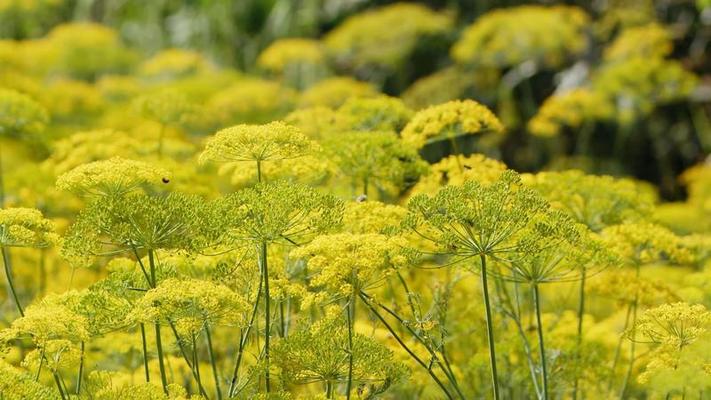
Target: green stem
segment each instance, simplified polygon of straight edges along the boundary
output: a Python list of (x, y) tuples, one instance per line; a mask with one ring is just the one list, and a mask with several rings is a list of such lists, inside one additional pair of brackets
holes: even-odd
[(608, 385), (608, 390), (611, 390), (614, 383), (615, 374), (616, 370), (621, 354), (621, 350), (624, 339), (625, 338), (624, 333), (628, 328), (632, 311), (632, 306), (631, 304), (627, 306), (627, 311), (623, 331), (620, 337), (616, 346), (613, 362), (610, 372), (610, 377)]
[(184, 361), (191, 371), (192, 374), (198, 384), (198, 388), (200, 393), (205, 399), (209, 399), (208, 395), (201, 382), (199, 375), (199, 371), (196, 371), (196, 367), (189, 357), (184, 344), (179, 335), (174, 323), (169, 320), (169, 325), (173, 333)]
[[(620, 392), (620, 397), (622, 400), (625, 396), (629, 381), (633, 370), (635, 359), (636, 341), (633, 335), (631, 342), (630, 349), (630, 360), (629, 364)], [(632, 304), (632, 319), (631, 324), (633, 331), (636, 327), (637, 315), (639, 299), (639, 292), (638, 289), (635, 294), (634, 300)], [(638, 262), (636, 265), (636, 279), (639, 280), (640, 274), (640, 266)]]
[(368, 308), (393, 336), (398, 343), (421, 367), (425, 369), (435, 382), (442, 390), (448, 399), (452, 400), (453, 396), (449, 392), (447, 388), (430, 367), (408, 347), (392, 327), (369, 301), (367, 297), (362, 292), (359, 295), (362, 301)]
[[(575, 358), (579, 361), (581, 350), (583, 335), (583, 323), (585, 308), (585, 296), (586, 274), (586, 269), (583, 265), (582, 270), (581, 279), (579, 289), (579, 301), (577, 314), (578, 320), (576, 340), (576, 353)], [(579, 387), (579, 372), (576, 372), (573, 387), (572, 399), (576, 400), (578, 395)]]
[(142, 342), (143, 357), (144, 367), (146, 382), (150, 382), (150, 376), (148, 362), (147, 340), (146, 339), (145, 325), (141, 322), (140, 327)]
[(538, 285), (534, 283), (532, 286), (533, 297), (536, 316), (538, 340), (539, 344), (540, 360), (543, 388), (543, 398), (548, 400), (548, 381), (544, 340), (544, 335), (541, 316), (540, 305), (540, 295)]
[(355, 316), (355, 292), (349, 300), (346, 310), (348, 330), (348, 352), (349, 362), (348, 377), (346, 389), (346, 399), (350, 400), (353, 376), (353, 364), (354, 360), (353, 353), (353, 324)]
[(40, 356), (40, 361), (38, 369), (35, 377), (35, 381), (39, 381), (40, 376), (43, 366), (45, 358), (45, 348), (43, 345)]
[(67, 400), (67, 398), (64, 391), (62, 383), (58, 374), (55, 370), (53, 373), (53, 377), (54, 379), (60, 394), (62, 400)]
[(257, 179), (258, 183), (261, 183), (262, 181), (261, 161), (262, 160), (257, 160), (256, 162), (257, 172)]
[(198, 350), (196, 341), (195, 337), (195, 333), (192, 333), (191, 336), (192, 349), (192, 353), (193, 359), (192, 364), (194, 367), (195, 376), (198, 384), (198, 387), (201, 388), (203, 387), (199, 365)]
[(328, 399), (332, 399), (333, 397), (333, 385), (331, 380), (327, 380), (326, 385), (326, 398)]
[[(164, 361), (162, 341), (160, 327), (160, 323), (155, 321), (154, 328), (155, 326), (156, 345), (158, 356), (162, 387), (165, 394), (168, 395), (167, 382), (167, 378)], [(148, 252), (150, 273), (150, 280), (149, 285), (153, 288), (155, 288), (157, 284), (156, 277), (156, 268), (154, 254), (154, 252), (151, 248)]]
[(490, 359), (492, 382), (494, 398), (495, 400), (499, 400), (499, 394), (498, 377), (496, 364), (495, 344), (493, 326), (493, 319), (491, 313), (491, 308), (488, 287), (486, 267), (486, 257), (484, 254), (480, 254), (481, 266), (481, 277), (482, 289), (484, 301), (486, 317), (487, 333)]
[(207, 346), (208, 353), (211, 365), (215, 383), (215, 388), (218, 400), (222, 400), (222, 394), (220, 386), (220, 381), (216, 364), (216, 360), (214, 355), (212, 342), (211, 335), (208, 322), (206, 322), (204, 328), (206, 336)]
[(266, 365), (265, 374), (265, 384), (267, 393), (270, 393), (271, 389), (270, 384), (270, 338), (271, 334), (270, 329), (271, 324), (270, 307), (269, 275), (268, 271), (267, 248), (267, 243), (263, 240), (260, 245), (260, 256), (259, 260), (261, 264), (262, 273), (264, 280), (265, 308), (265, 361)]
[(24, 311), (19, 300), (14, 284), (11, 270), (9, 257), (7, 248), (3, 246), (0, 246), (0, 251), (2, 254), (3, 263), (9, 289), (14, 300), (17, 308), (21, 316), (24, 317)]
[(80, 361), (78, 375), (77, 379), (76, 392), (75, 392), (77, 396), (80, 395), (81, 390), (83, 373), (84, 369), (85, 347), (85, 342), (81, 340), (80, 351)]
[(244, 350), (252, 328), (259, 308), (259, 304), (262, 292), (263, 279), (261, 275), (262, 273), (260, 268), (260, 276), (257, 294), (251, 315), (250, 320), (245, 333), (241, 336), (238, 348), (238, 353), (228, 393), (228, 397), (233, 397), (238, 377), (240, 365), (243, 358)]

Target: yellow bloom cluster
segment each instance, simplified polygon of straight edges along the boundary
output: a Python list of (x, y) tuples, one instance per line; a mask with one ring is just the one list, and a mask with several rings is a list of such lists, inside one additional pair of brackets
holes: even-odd
[(10, 208), (6, 209), (0, 209), (0, 247), (22, 247), (43, 248), (55, 243), (58, 239), (54, 232), (54, 224), (50, 221), (44, 218), (41, 212), (35, 209), (21, 208)]
[(672, 232), (661, 226), (650, 223), (643, 222), (641, 223), (626, 223), (605, 228), (602, 232), (603, 237), (607, 242), (609, 247), (623, 259), (632, 264), (646, 264), (654, 262), (668, 260), (674, 263), (684, 264), (693, 262), (693, 254), (684, 244), (682, 240)]
[(401, 133), (402, 140), (418, 149), (433, 141), (450, 139), (462, 135), (471, 135), (489, 133), (503, 133), (504, 127), (491, 110), (473, 100), (457, 100), (430, 107), (416, 113), (410, 121), (404, 128)]
[(139, 67), (139, 71), (141, 75), (151, 79), (165, 80), (175, 79), (207, 72), (214, 68), (210, 62), (205, 59), (203, 55), (197, 52), (183, 49), (171, 48), (163, 50), (144, 62)]
[(377, 234), (359, 234), (343, 233), (338, 234), (319, 236), (310, 243), (291, 252), (291, 257), (307, 259), (308, 268), (314, 274), (309, 284), (314, 287), (324, 287), (330, 294), (338, 296), (357, 296), (359, 291), (380, 283), (386, 277), (399, 268), (406, 266), (407, 260), (402, 251), (405, 243), (401, 239)]
[(349, 18), (325, 36), (324, 42), (330, 55), (335, 58), (337, 63), (347, 67), (356, 69), (368, 65), (375, 65), (387, 68), (396, 68), (413, 51), (418, 41), (421, 37), (448, 33), (452, 26), (452, 20), (448, 15), (440, 14), (433, 11), (422, 5), (403, 2), (360, 13)]
[(399, 226), (401, 222), (407, 214), (407, 210), (401, 206), (387, 204), (376, 201), (364, 201), (360, 202), (352, 202), (346, 203), (343, 218), (343, 223), (346, 230), (351, 233), (356, 234), (379, 234), (383, 233), (390, 228)]
[(55, 142), (52, 154), (44, 163), (45, 167), (50, 169), (57, 174), (62, 174), (80, 165), (98, 160), (105, 160), (114, 157), (133, 157), (140, 153), (142, 144), (131, 137), (127, 133), (110, 129), (78, 132), (70, 136)]
[(640, 316), (634, 329), (635, 333), (652, 342), (664, 346), (670, 350), (679, 351), (693, 342), (708, 330), (711, 319), (711, 313), (702, 305), (698, 304), (694, 305), (678, 302), (679, 303), (664, 304), (646, 311)]
[(89, 338), (89, 333), (86, 318), (72, 310), (70, 306), (66, 304), (65, 299), (73, 293), (69, 292), (68, 294), (50, 295), (26, 308), (24, 317), (16, 319), (11, 326), (0, 334), (0, 338), (7, 340), (12, 338), (31, 337), (34, 342), (41, 346), (56, 340), (64, 341), (68, 340), (76, 343)]
[(131, 160), (117, 157), (106, 160), (93, 162), (81, 165), (59, 176), (56, 185), (60, 189), (88, 195), (107, 196), (117, 196), (133, 191), (145, 184), (158, 185), (162, 182), (166, 182), (170, 177), (170, 173), (163, 169), (144, 162)]
[(460, 185), (468, 181), (477, 181), (483, 184), (488, 184), (496, 181), (499, 177), (507, 168), (505, 164), (497, 160), (486, 157), (480, 154), (473, 154), (469, 156), (455, 155), (449, 156), (432, 165), (428, 173), (422, 176), (418, 182), (411, 190), (411, 195), (423, 193), (432, 195), (446, 185)]
[(307, 138), (298, 128), (278, 121), (263, 125), (239, 125), (221, 130), (207, 140), (205, 149), (200, 156), (200, 162), (204, 163), (213, 161), (220, 162), (241, 162), (250, 161), (259, 162), (266, 161), (287, 160), (302, 157), (318, 149), (316, 143)]
[(408, 108), (400, 99), (383, 95), (371, 98), (352, 98), (346, 101), (338, 110), (348, 121), (348, 129), (359, 131), (388, 131), (399, 132), (405, 125), (413, 115), (413, 111)]
[(22, 134), (36, 134), (43, 130), (49, 119), (47, 112), (43, 107), (28, 96), (12, 90), (8, 90), (0, 88), (0, 136), (16, 136)]
[(179, 333), (188, 338), (200, 332), (206, 324), (213, 325), (227, 325), (241, 327), (246, 321), (246, 315), (249, 305), (246, 300), (227, 287), (204, 280), (196, 279), (177, 279), (171, 278), (165, 280), (155, 288), (148, 291), (136, 304), (134, 309), (127, 318), (132, 321), (145, 323), (154, 322), (174, 324)]
[(556, 68), (562, 65), (569, 57), (579, 54), (587, 48), (585, 29), (589, 22), (589, 17), (580, 8), (565, 6), (556, 6), (548, 7), (532, 5), (522, 6), (491, 11), (478, 19), (466, 29), (451, 51), (453, 59), (460, 63), (502, 68), (517, 65), (526, 61), (534, 61), (542, 67)]
[(60, 397), (56, 393), (33, 379), (30, 375), (0, 359), (0, 392), (5, 399), (10, 400), (32, 399), (37, 400), (56, 400)]
[(558, 136), (564, 128), (578, 129), (584, 124), (613, 117), (615, 111), (612, 104), (605, 98), (598, 93), (587, 88), (579, 88), (563, 93), (554, 95), (545, 100), (538, 112), (528, 123), (528, 131), (535, 135), (545, 137)]
[(277, 82), (255, 78), (244, 78), (233, 85), (216, 93), (206, 105), (206, 111), (219, 125), (224, 126), (239, 122), (264, 122), (273, 120), (281, 116), (292, 107), (296, 100), (296, 93), (292, 90), (283, 86)]
[(647, 25), (628, 28), (622, 31), (616, 39), (605, 49), (604, 58), (607, 61), (618, 61), (637, 57), (650, 58), (663, 58), (670, 54), (673, 49), (671, 34), (668, 29), (656, 23), (652, 23)]
[(324, 52), (319, 41), (311, 39), (299, 38), (287, 38), (274, 41), (265, 49), (260, 54), (257, 60), (257, 65), (266, 70), (276, 73), (282, 73), (289, 68), (301, 64), (310, 64), (315, 65), (322, 64), (325, 60)]
[(309, 137), (313, 139), (322, 139), (346, 129), (347, 123), (343, 115), (331, 108), (326, 106), (315, 106), (298, 109), (288, 114), (284, 119), (285, 122), (299, 128)]
[(347, 77), (334, 77), (319, 82), (309, 88), (301, 94), (299, 102), (300, 107), (323, 106), (335, 108), (339, 107), (349, 99), (359, 97), (375, 97), (378, 93), (376, 89), (370, 84)]

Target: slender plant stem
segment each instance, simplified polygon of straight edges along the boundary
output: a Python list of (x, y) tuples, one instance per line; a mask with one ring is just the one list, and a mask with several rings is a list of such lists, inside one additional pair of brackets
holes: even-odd
[[(167, 377), (165, 368), (163, 350), (160, 326), (160, 324), (157, 320), (154, 325), (156, 340), (156, 346), (158, 355), (159, 367), (161, 377), (161, 381), (164, 393), (168, 395), (167, 382)], [(150, 280), (149, 285), (154, 288), (157, 286), (156, 273), (156, 269), (154, 253), (152, 249), (148, 250), (150, 274)]]
[(198, 350), (196, 341), (195, 337), (195, 333), (192, 333), (191, 336), (193, 362), (192, 361), (193, 368), (198, 385), (199, 389), (203, 387), (199, 365)]
[(453, 398), (448, 389), (430, 367), (408, 347), (392, 327), (369, 301), (367, 297), (362, 293), (360, 293), (360, 297), (363, 302), (368, 308), (393, 336), (398, 343), (420, 366), (424, 368), (444, 393), (448, 399), (452, 400)]
[[(577, 362), (579, 363), (583, 336), (583, 324), (585, 308), (585, 296), (586, 274), (586, 269), (584, 265), (582, 268), (581, 278), (579, 288), (579, 301), (577, 314), (578, 320), (576, 342), (576, 353), (575, 357)], [(579, 392), (579, 372), (576, 371), (573, 386), (572, 400), (576, 400)]]
[(350, 400), (353, 377), (353, 364), (354, 360), (353, 347), (353, 324), (355, 317), (355, 293), (353, 293), (350, 298), (347, 305), (346, 311), (348, 330), (348, 352), (349, 362), (348, 377), (346, 389), (346, 399)]
[(41, 353), (40, 356), (40, 361), (37, 372), (35, 377), (35, 381), (38, 381), (42, 370), (45, 358), (45, 347), (42, 347)]
[(271, 393), (270, 378), (270, 338), (271, 334), (270, 329), (271, 323), (270, 306), (271, 306), (270, 302), (269, 279), (267, 253), (267, 244), (264, 240), (260, 245), (260, 256), (259, 260), (261, 265), (262, 273), (264, 280), (265, 308), (265, 345), (264, 350), (266, 367), (265, 370), (265, 384), (267, 393)]
[(327, 380), (326, 383), (326, 398), (328, 399), (332, 399), (333, 397), (333, 385), (331, 380)]
[(608, 390), (611, 390), (614, 383), (615, 374), (617, 366), (621, 355), (621, 351), (624, 339), (624, 333), (627, 329), (629, 325), (630, 320), (632, 311), (632, 304), (628, 304), (627, 311), (623, 331), (620, 337), (616, 346), (613, 362), (610, 372), (610, 377), (608, 385)]
[(76, 392), (75, 392), (77, 396), (80, 395), (81, 391), (82, 384), (82, 380), (84, 368), (85, 356), (85, 342), (81, 340), (80, 351), (80, 361), (78, 374), (77, 379)]
[(150, 375), (148, 363), (148, 359), (147, 342), (146, 338), (145, 325), (141, 322), (140, 327), (142, 342), (144, 369), (145, 374), (146, 382), (150, 382)]
[(245, 332), (241, 335), (239, 344), (237, 357), (228, 393), (228, 397), (232, 397), (234, 395), (234, 391), (238, 379), (239, 369), (243, 358), (244, 350), (256, 317), (259, 307), (260, 300), (262, 292), (263, 281), (261, 268), (260, 271), (260, 276), (257, 294), (255, 300), (251, 315), (250, 320)]
[(209, 397), (201, 382), (199, 375), (199, 371), (196, 371), (196, 367), (189, 357), (182, 340), (181, 340), (175, 325), (172, 321), (169, 321), (169, 324), (179, 348), (181, 355), (191, 371), (193, 376), (198, 384), (198, 388), (200, 393), (204, 398), (209, 399)]
[(480, 255), (481, 265), (481, 276), (482, 290), (484, 299), (485, 311), (486, 315), (487, 335), (489, 348), (491, 371), (493, 389), (494, 399), (499, 400), (500, 396), (499, 394), (498, 377), (496, 364), (495, 344), (493, 326), (493, 320), (491, 312), (490, 298), (488, 288), (486, 264), (486, 256), (482, 254)]
[(17, 308), (21, 316), (24, 317), (24, 311), (19, 300), (16, 289), (14, 285), (8, 252), (7, 248), (3, 246), (0, 246), (0, 251), (2, 254), (3, 263), (7, 281), (11, 294), (15, 302)]
[(208, 353), (211, 365), (215, 383), (215, 388), (218, 400), (222, 400), (222, 394), (220, 386), (220, 381), (216, 361), (213, 350), (210, 328), (208, 323), (206, 321), (204, 328), (206, 336), (207, 346)]
[(158, 158), (162, 158), (163, 154), (164, 141), (165, 131), (165, 125), (162, 123), (160, 123), (157, 152)]
[(60, 378), (57, 372), (55, 370), (53, 373), (53, 377), (55, 381), (55, 383), (59, 391), (62, 400), (67, 400), (63, 386)]
[(262, 160), (257, 160), (256, 162), (257, 174), (257, 179), (258, 183), (261, 183), (262, 181), (261, 161)]
[[(630, 348), (630, 360), (620, 392), (620, 397), (622, 400), (625, 396), (629, 381), (631, 377), (634, 365), (635, 359), (636, 342), (634, 337), (632, 337)], [(639, 290), (636, 290), (634, 300), (632, 304), (632, 319), (631, 323), (633, 331), (635, 329), (637, 320), (637, 315), (639, 299)], [(636, 262), (636, 279), (639, 280), (640, 276), (640, 264)]]
[(540, 297), (539, 289), (538, 285), (534, 283), (532, 286), (532, 291), (536, 316), (537, 329), (540, 357), (540, 363), (543, 387), (543, 398), (548, 400), (548, 381), (544, 340), (544, 335), (541, 316)]

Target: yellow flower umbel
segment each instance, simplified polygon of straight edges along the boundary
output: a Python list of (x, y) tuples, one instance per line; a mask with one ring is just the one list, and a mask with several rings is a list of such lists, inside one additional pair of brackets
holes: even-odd
[(42, 131), (49, 120), (48, 113), (43, 107), (28, 96), (12, 90), (8, 90), (0, 88), (0, 137), (16, 137), (25, 134), (36, 134)]
[(356, 131), (388, 131), (399, 132), (405, 125), (413, 115), (413, 111), (408, 108), (400, 99), (383, 95), (371, 98), (352, 98), (346, 101), (342, 106), (338, 108), (338, 113), (343, 114), (343, 119), (348, 121), (349, 128)]
[(261, 52), (257, 60), (257, 66), (271, 74), (279, 77), (292, 86), (299, 88), (307, 87), (322, 78), (326, 73), (326, 59), (324, 50), (320, 42), (314, 39), (298, 38), (283, 38), (275, 41)]
[(248, 162), (256, 164), (256, 173), (257, 181), (261, 182), (263, 178), (262, 164), (299, 158), (314, 152), (318, 149), (318, 145), (303, 135), (299, 129), (278, 121), (263, 125), (239, 125), (221, 130), (207, 140), (205, 149), (199, 157), (200, 163), (213, 162), (218, 162), (236, 166), (235, 164)]
[(534, 135), (544, 137), (551, 137), (559, 135), (566, 128), (575, 131), (583, 125), (610, 118), (614, 115), (613, 104), (600, 94), (587, 88), (579, 88), (563, 93), (554, 95), (546, 99), (536, 114), (528, 123), (528, 131)]
[(24, 311), (19, 300), (13, 281), (9, 255), (9, 248), (15, 247), (34, 248), (45, 248), (56, 242), (58, 239), (54, 232), (54, 226), (52, 222), (44, 218), (42, 214), (39, 210), (23, 208), (0, 209), (0, 253), (2, 253), (2, 259), (5, 273), (9, 289), (21, 316), (24, 316)]
[(376, 89), (370, 84), (347, 77), (335, 77), (321, 81), (310, 87), (300, 95), (299, 103), (299, 107), (323, 106), (335, 108), (339, 107), (349, 99), (356, 97), (375, 97), (378, 93)]
[(170, 172), (144, 162), (131, 160), (117, 157), (106, 160), (81, 165), (61, 175), (57, 180), (57, 188), (81, 194), (93, 196), (120, 196), (135, 190), (144, 185), (159, 185), (169, 180)]
[(401, 66), (406, 59), (412, 52), (420, 39), (426, 36), (442, 35), (447, 33), (452, 27), (452, 21), (449, 16), (435, 12), (419, 4), (412, 4), (403, 2), (360, 13), (349, 18), (325, 36), (324, 42), (330, 55), (338, 65), (349, 70), (357, 70), (369, 66), (384, 69), (395, 69)]
[(255, 78), (245, 78), (239, 80), (231, 86), (217, 92), (206, 104), (206, 111), (215, 121), (220, 126), (227, 126), (238, 123), (263, 123), (279, 118), (292, 109), (297, 96), (294, 90), (283, 86), (277, 82)]
[(407, 209), (394, 205), (386, 204), (376, 201), (346, 202), (343, 218), (344, 229), (354, 234), (385, 234), (390, 228), (399, 226), (407, 213)]
[(144, 62), (139, 67), (139, 71), (141, 75), (149, 79), (161, 81), (166, 80), (173, 80), (199, 74), (210, 71), (214, 69), (213, 65), (209, 62), (199, 53), (193, 51), (182, 49), (171, 48), (163, 50)]
[(539, 67), (550, 68), (558, 68), (571, 58), (583, 52), (587, 46), (585, 31), (590, 19), (581, 8), (565, 6), (548, 7), (533, 5), (510, 8), (504, 8), (492, 11), (482, 16), (464, 31), (461, 38), (453, 47), (451, 53), (454, 60), (461, 64), (467, 64), (478, 66), (504, 68), (518, 65), (527, 61), (534, 61)]
[(56, 400), (58, 397), (55, 392), (36, 381), (32, 376), (0, 359), (0, 393), (8, 400), (21, 400), (25, 399), (48, 400)]
[(454, 141), (457, 137), (465, 135), (482, 135), (486, 133), (492, 133), (499, 134), (503, 133), (504, 127), (495, 115), (486, 107), (472, 100), (457, 100), (430, 107), (416, 113), (402, 131), (401, 136), (404, 142), (418, 149), (429, 143), (444, 140)]
[(492, 159), (479, 154), (473, 154), (469, 156), (457, 155), (451, 155), (432, 165), (426, 175), (422, 176), (418, 182), (411, 190), (411, 195), (422, 194), (435, 194), (438, 190), (447, 185), (459, 185), (471, 180), (480, 182), (486, 184), (494, 182), (507, 168), (505, 164), (497, 160)]
[(637, 57), (662, 59), (669, 55), (673, 49), (672, 37), (668, 29), (656, 23), (652, 23), (647, 25), (624, 29), (618, 36), (604, 51), (604, 59), (607, 61), (620, 61)]

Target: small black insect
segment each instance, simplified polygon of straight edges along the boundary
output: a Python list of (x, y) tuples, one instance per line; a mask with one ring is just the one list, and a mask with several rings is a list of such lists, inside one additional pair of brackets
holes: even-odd
[(168, 184), (170, 181), (170, 179), (164, 177), (163, 179), (162, 177), (162, 181), (164, 184)]

